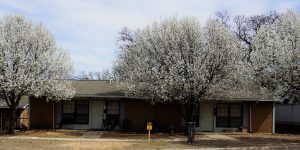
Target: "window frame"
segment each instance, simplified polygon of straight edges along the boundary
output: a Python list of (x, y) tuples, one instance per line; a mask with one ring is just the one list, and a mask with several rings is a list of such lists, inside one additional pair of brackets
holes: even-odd
[[(74, 101), (73, 105), (74, 103), (74, 112), (72, 113), (64, 113), (64, 106), (66, 101), (63, 101), (62, 104), (62, 121), (60, 121), (64, 124), (83, 124), (81, 125), (89, 124), (90, 120), (89, 122), (90, 116), (89, 117), (90, 111), (90, 102), (87, 100), (72, 100)], [(87, 113), (78, 113), (77, 110), (77, 106), (79, 102), (86, 102), (87, 104)], [(87, 118), (87, 122), (77, 122), (76, 119), (77, 121), (77, 116), (86, 116)], [(73, 116), (71, 120), (72, 121), (67, 121), (64, 119), (64, 115), (71, 115)]]
[[(238, 128), (242, 126), (243, 116), (243, 107), (242, 103), (217, 103), (216, 108), (216, 127), (219, 128)], [(223, 117), (225, 116), (221, 116), (219, 117), (218, 114), (218, 105), (227, 105), (227, 116)], [(231, 113), (232, 105), (239, 105), (240, 109), (240, 117), (235, 117), (231, 116)], [(241, 118), (239, 119), (240, 125), (238, 126), (233, 126), (231, 120), (234, 118)], [(225, 121), (226, 119), (226, 124), (228, 125), (222, 126), (223, 125), (218, 125), (218, 118), (223, 118), (224, 118)]]
[[(108, 118), (118, 118), (114, 124), (115, 125), (120, 125), (120, 101), (116, 101), (110, 100), (112, 101), (106, 101), (105, 103), (106, 111), (105, 109), (106, 115), (106, 121), (110, 122), (110, 119)], [(108, 108), (109, 108), (108, 105), (110, 102), (117, 103), (118, 109), (118, 114), (109, 114), (108, 111), (109, 113)], [(110, 117), (113, 116), (115, 117)]]

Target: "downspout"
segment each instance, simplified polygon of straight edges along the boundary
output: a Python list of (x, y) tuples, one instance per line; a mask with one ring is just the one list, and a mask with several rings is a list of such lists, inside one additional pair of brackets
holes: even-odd
[(0, 131), (2, 131), (2, 113), (0, 109)]
[(22, 127), (23, 119), (22, 121), (23, 117), (22, 116), (23, 112), (21, 112), (20, 115), (20, 129), (22, 129)]
[(249, 112), (250, 112), (249, 115), (249, 132), (252, 133), (252, 105), (250, 105)]
[(52, 102), (53, 106), (52, 110), (53, 108), (52, 112), (53, 110), (53, 115), (52, 113), (53, 117), (52, 115), (53, 123), (53, 129), (55, 129), (55, 111), (54, 113), (55, 109), (54, 106), (54, 102)]
[(291, 113), (292, 117), (292, 131), (294, 131), (294, 106), (293, 108), (294, 104), (292, 104), (292, 115)]
[(31, 97), (29, 97), (29, 101), (28, 104), (29, 102), (28, 107), (28, 115), (27, 113), (28, 117), (28, 123), (27, 128), (30, 129), (30, 120), (31, 114), (30, 116), (31, 108)]
[(88, 101), (89, 105), (88, 103), (89, 107), (89, 111), (88, 109), (89, 113), (89, 128), (92, 128), (93, 120), (92, 122), (93, 118), (92, 120), (93, 115), (92, 112), (93, 107), (92, 109), (92, 102), (90, 97)]
[(252, 133), (253, 132), (252, 127), (252, 106), (254, 106), (258, 104), (260, 102), (258, 101), (255, 102), (257, 103), (250, 105), (250, 110), (249, 108), (250, 113), (249, 117), (250, 119), (249, 123), (250, 121), (250, 132)]
[(275, 134), (275, 102), (273, 102), (273, 119), (272, 123), (273, 123), (272, 129), (272, 133)]
[(216, 114), (217, 106), (216, 105), (218, 104), (214, 103), (213, 106), (213, 132), (215, 132), (216, 128)]

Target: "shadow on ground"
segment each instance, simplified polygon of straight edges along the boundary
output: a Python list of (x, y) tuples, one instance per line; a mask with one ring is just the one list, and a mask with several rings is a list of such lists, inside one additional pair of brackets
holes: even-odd
[(223, 140), (217, 139), (219, 140), (207, 139), (200, 139), (194, 142), (196, 143), (192, 144), (188, 144), (185, 142), (180, 141), (176, 142), (173, 143), (176, 144), (184, 144), (188, 145), (192, 147), (207, 147), (222, 148), (237, 147), (235, 148), (242, 147), (246, 147), (259, 146), (257, 147), (264, 146), (282, 146), (298, 144), (300, 143), (300, 139), (288, 139), (274, 138), (254, 137), (241, 137), (237, 138), (234, 138), (237, 140)]

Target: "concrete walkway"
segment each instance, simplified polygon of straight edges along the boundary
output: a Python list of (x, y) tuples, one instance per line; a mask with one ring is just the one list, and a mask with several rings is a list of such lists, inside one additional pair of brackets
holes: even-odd
[(230, 137), (226, 135), (216, 134), (205, 134), (208, 138), (216, 140), (237, 140), (237, 139)]
[(84, 133), (80, 138), (85, 138), (94, 139), (101, 138), (104, 133), (104, 131), (88, 131)]

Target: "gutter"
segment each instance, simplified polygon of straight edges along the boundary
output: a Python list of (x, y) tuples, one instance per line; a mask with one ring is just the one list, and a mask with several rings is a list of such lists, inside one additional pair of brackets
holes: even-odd
[(264, 102), (272, 102), (277, 100), (269, 99), (254, 98), (207, 98), (209, 99), (204, 99), (206, 100), (210, 101), (208, 100), (224, 101), (249, 101)]
[(126, 97), (128, 96), (109, 96), (109, 95), (107, 96), (103, 95), (105, 96), (93, 95), (77, 94), (76, 96), (76, 93), (72, 99), (81, 98), (87, 98), (85, 97), (92, 98), (102, 98), (100, 99), (107, 98), (112, 98), (127, 99), (137, 99), (142, 100), (146, 100), (149, 99), (144, 97), (130, 96)]

